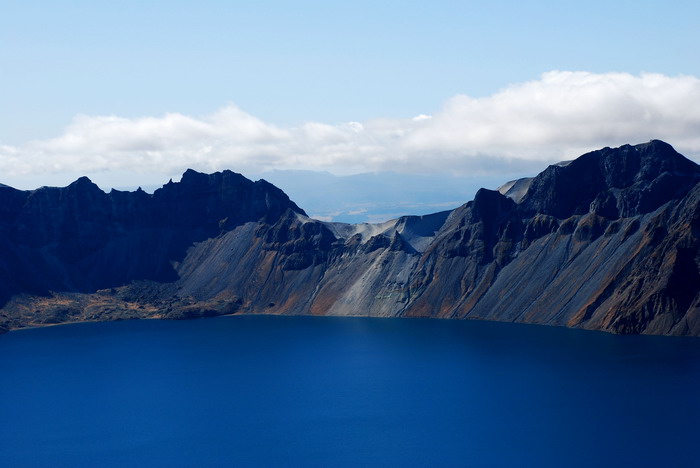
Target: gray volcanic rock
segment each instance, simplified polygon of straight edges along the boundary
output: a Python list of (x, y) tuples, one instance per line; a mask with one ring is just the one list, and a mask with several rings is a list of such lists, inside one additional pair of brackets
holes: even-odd
[(169, 183), (150, 196), (142, 191), (104, 193), (85, 177), (64, 188), (42, 188), (28, 193), (0, 186), (0, 297), (5, 305), (0, 312), (0, 329), (46, 323), (150, 317), (185, 318), (245, 312), (250, 313), (444, 317), (540, 323), (625, 333), (700, 335), (700, 167), (658, 140), (646, 144), (594, 151), (568, 163), (550, 166), (538, 176), (506, 184), (497, 191), (481, 189), (472, 201), (452, 211), (423, 216), (408, 216), (380, 224), (327, 223), (311, 219), (279, 190), (264, 181), (252, 182), (230, 171), (207, 175), (188, 170), (179, 183)]

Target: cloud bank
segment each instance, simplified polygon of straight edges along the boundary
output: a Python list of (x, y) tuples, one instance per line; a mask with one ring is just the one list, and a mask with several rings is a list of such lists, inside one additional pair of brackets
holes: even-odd
[(657, 138), (669, 142), (685, 155), (697, 159), (700, 155), (700, 79), (692, 76), (671, 77), (658, 74), (595, 73), (552, 71), (542, 75), (536, 80), (512, 85), (490, 96), (478, 98), (460, 95), (450, 98), (434, 113), (409, 119), (379, 119), (335, 125), (313, 122), (291, 127), (273, 126), (231, 104), (209, 116), (195, 117), (174, 113), (159, 117), (123, 118), (115, 116), (77, 116), (59, 137), (14, 146), (0, 145), (0, 172), (15, 176), (44, 173), (121, 171), (170, 175), (180, 173), (188, 167), (206, 171), (229, 169), (245, 173), (258, 173), (271, 169), (300, 169), (327, 170), (340, 174), (386, 170), (417, 173), (496, 174), (505, 170), (538, 170), (545, 163), (572, 158), (599, 147), (642, 142)]

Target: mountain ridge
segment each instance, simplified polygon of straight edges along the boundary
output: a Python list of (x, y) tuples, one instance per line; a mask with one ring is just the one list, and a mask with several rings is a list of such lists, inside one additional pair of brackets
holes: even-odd
[(254, 182), (230, 171), (205, 175), (188, 169), (179, 183), (170, 182), (150, 195), (142, 191), (105, 193), (84, 177), (62, 189), (48, 188), (25, 192), (0, 186), (0, 279), (1, 321), (5, 329), (69, 321), (133, 318), (182, 318), (233, 313), (252, 313), (467, 318), (548, 324), (623, 333), (700, 335), (700, 167), (660, 140), (647, 143), (592, 151), (564, 165), (552, 165), (507, 196), (513, 185), (501, 191), (480, 189), (473, 200), (451, 211), (422, 216), (406, 216), (380, 224), (329, 223), (311, 219), (278, 188), (262, 180)]

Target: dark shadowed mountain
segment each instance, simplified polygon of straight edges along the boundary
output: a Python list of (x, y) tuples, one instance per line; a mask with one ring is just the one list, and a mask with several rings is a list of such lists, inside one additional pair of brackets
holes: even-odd
[(207, 175), (187, 170), (180, 183), (169, 183), (151, 195), (141, 191), (104, 193), (85, 177), (64, 188), (42, 188), (28, 192), (0, 186), (0, 322), (4, 328), (70, 321), (136, 318), (182, 318), (233, 313), (254, 313), (466, 318), (548, 324), (625, 333), (700, 335), (700, 167), (659, 140), (646, 144), (594, 151), (570, 162), (548, 167), (536, 177), (510, 182), (497, 191), (480, 189), (473, 200), (454, 210), (423, 216), (406, 216), (380, 224), (327, 223), (308, 218), (283, 192), (263, 180), (254, 182), (229, 171)]

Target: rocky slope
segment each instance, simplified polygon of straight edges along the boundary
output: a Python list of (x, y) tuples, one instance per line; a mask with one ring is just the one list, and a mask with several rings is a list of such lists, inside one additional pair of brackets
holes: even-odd
[(661, 141), (592, 152), (568, 163), (550, 166), (536, 177), (507, 184), (499, 191), (479, 190), (474, 200), (454, 210), (421, 217), (407, 216), (380, 225), (327, 223), (310, 219), (278, 189), (264, 181), (252, 182), (230, 171), (207, 175), (188, 170), (179, 183), (169, 183), (151, 195), (141, 191), (105, 193), (84, 177), (65, 188), (43, 188), (28, 192), (0, 186), (0, 327), (5, 329), (70, 321), (139, 318), (183, 318), (244, 312), (253, 313), (470, 318), (547, 324), (626, 333), (700, 335), (700, 168)]

